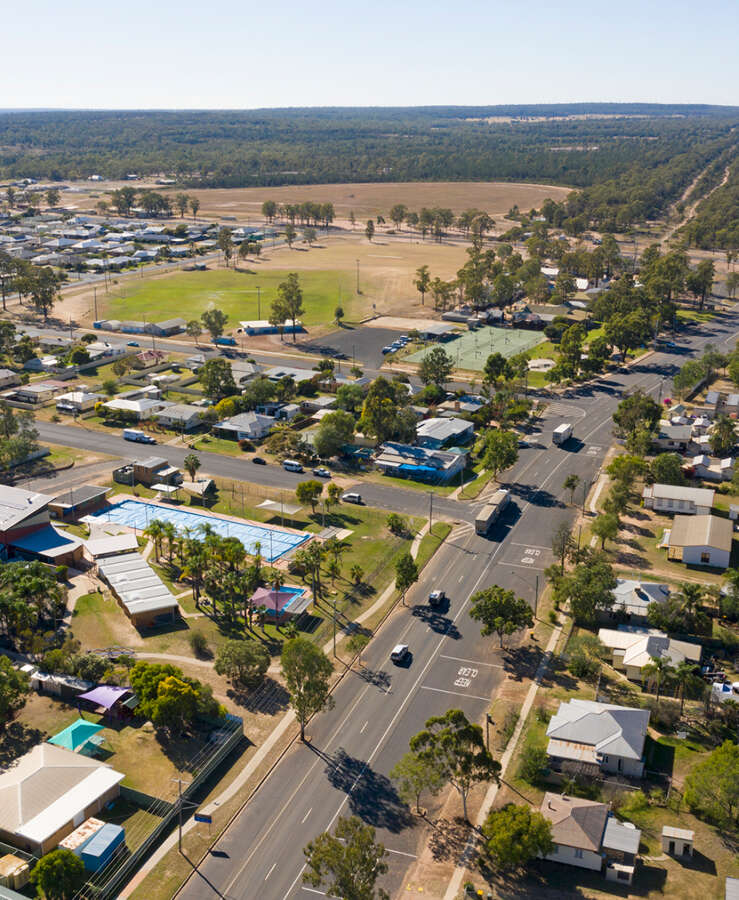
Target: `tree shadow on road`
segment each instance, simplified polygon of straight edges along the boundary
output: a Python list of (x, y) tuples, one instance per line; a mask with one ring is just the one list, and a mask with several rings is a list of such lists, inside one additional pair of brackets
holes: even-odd
[(412, 608), (412, 615), (420, 619), (426, 623), (432, 631), (438, 634), (443, 634), (454, 640), (458, 640), (461, 635), (453, 620), (438, 611), (426, 606), (420, 605)]
[(397, 833), (412, 825), (415, 821), (408, 808), (401, 800), (391, 781), (385, 776), (374, 771), (366, 761), (351, 756), (342, 748), (338, 748), (331, 756), (327, 757), (326, 774), (331, 785), (337, 789), (346, 793), (350, 810), (367, 824)]

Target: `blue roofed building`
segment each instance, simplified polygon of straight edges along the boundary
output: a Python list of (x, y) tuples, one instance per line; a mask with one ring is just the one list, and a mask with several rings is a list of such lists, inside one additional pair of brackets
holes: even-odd
[(447, 483), (465, 470), (468, 455), (462, 451), (443, 451), (393, 442), (387, 442), (381, 445), (374, 461), (377, 468), (385, 474), (428, 483)]

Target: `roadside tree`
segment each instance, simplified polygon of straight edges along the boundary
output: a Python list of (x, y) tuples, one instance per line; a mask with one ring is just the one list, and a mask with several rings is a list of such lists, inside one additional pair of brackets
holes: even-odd
[(356, 816), (338, 818), (334, 836), (327, 832), (321, 834), (304, 848), (307, 869), (302, 876), (304, 881), (329, 896), (339, 897), (343, 900), (390, 900), (389, 895), (385, 890), (375, 888), (377, 879), (388, 871), (388, 867), (384, 859), (386, 852), (383, 845), (375, 841), (375, 830), (371, 825), (366, 825)]
[(219, 231), (217, 239), (217, 245), (223, 254), (227, 268), (233, 255), (233, 241), (231, 229), (223, 226)]
[(485, 637), (495, 633), (499, 636), (500, 645), (502, 649), (504, 636), (511, 635), (525, 627), (531, 627), (533, 623), (532, 611), (528, 603), (524, 600), (516, 597), (513, 591), (507, 590), (497, 585), (493, 585), (472, 595), (470, 599), (470, 617), (482, 623), (481, 634)]
[(228, 320), (228, 315), (221, 310), (216, 308), (212, 308), (204, 311), (201, 315), (201, 320), (206, 329), (209, 333), (213, 342), (223, 335), (225, 325)]
[(200, 459), (195, 453), (190, 453), (183, 459), (183, 467), (188, 474), (191, 481), (195, 481), (195, 476), (201, 465)]
[(426, 721), (424, 729), (410, 739), (410, 750), (433, 768), (439, 777), (449, 781), (458, 792), (462, 802), (464, 819), (467, 820), (467, 797), (476, 783), (494, 781), (499, 784), (500, 764), (494, 759), (486, 747), (481, 726), (470, 722), (462, 710), (450, 709), (444, 715), (432, 717)]
[(655, 483), (673, 485), (685, 485), (685, 477), (682, 469), (683, 461), (681, 457), (676, 453), (672, 452), (665, 452), (657, 455), (652, 461), (650, 465), (651, 474), (654, 479)]
[(607, 512), (597, 516), (593, 522), (591, 528), (594, 535), (600, 539), (601, 543), (601, 550), (605, 549), (605, 544), (608, 540), (613, 541), (617, 538), (619, 530), (619, 520), (617, 515), (612, 512)]
[(403, 755), (390, 772), (390, 778), (397, 784), (399, 796), (408, 804), (413, 802), (417, 813), (421, 814), (420, 799), (425, 790), (434, 795), (438, 794), (445, 784), (445, 778), (434, 761), (410, 751)]
[(326, 708), (332, 708), (334, 702), (329, 692), (330, 682), (333, 666), (324, 653), (309, 640), (303, 637), (296, 637), (284, 642), (281, 658), (282, 670), (290, 696), (290, 701), (295, 711), (300, 727), (300, 739), (305, 742), (305, 726), (311, 716)]
[(499, 429), (491, 429), (486, 433), (482, 463), (485, 468), (491, 471), (495, 480), (501, 471), (515, 464), (518, 458), (518, 439), (515, 433)]
[(296, 498), (301, 505), (310, 504), (313, 513), (315, 514), (317, 503), (323, 491), (323, 483), (316, 480), (310, 480), (301, 482), (297, 485), (295, 490)]
[(396, 577), (395, 579), (396, 589), (401, 593), (402, 603), (405, 604), (405, 597), (408, 590), (418, 579), (418, 568), (410, 552), (405, 551), (398, 559), (396, 563), (395, 570)]
[(270, 321), (275, 320), (279, 322), (291, 321), (293, 328), (293, 342), (296, 342), (296, 327), (298, 318), (304, 314), (302, 291), (297, 273), (291, 272), (284, 281), (278, 285), (276, 298), (273, 302)]
[(320, 457), (327, 458), (338, 455), (344, 446), (351, 443), (354, 433), (355, 420), (351, 413), (343, 410), (338, 410), (329, 413), (321, 419), (314, 438), (314, 449)]

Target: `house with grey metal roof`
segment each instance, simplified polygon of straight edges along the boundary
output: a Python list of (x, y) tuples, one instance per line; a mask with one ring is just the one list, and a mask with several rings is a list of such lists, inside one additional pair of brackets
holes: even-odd
[(446, 445), (464, 444), (474, 436), (474, 423), (469, 421), (453, 417), (436, 417), (421, 421), (416, 425), (417, 441), (419, 446), (434, 449), (440, 449)]
[(675, 639), (656, 629), (641, 628), (630, 626), (621, 626), (617, 629), (600, 628), (598, 637), (602, 644), (611, 651), (611, 661), (614, 668), (625, 673), (628, 679), (642, 683), (646, 679), (642, 671), (655, 659), (663, 659), (675, 668), (684, 662), (699, 664), (702, 656), (702, 648), (700, 644)]
[(715, 493), (714, 489), (697, 488), (675, 485), (653, 484), (644, 486), (642, 497), (645, 508), (666, 513), (679, 513), (687, 515), (698, 515), (710, 513), (714, 500)]
[(665, 583), (652, 582), (618, 578), (616, 587), (612, 591), (614, 602), (612, 607), (608, 610), (599, 611), (600, 619), (620, 620), (629, 623), (646, 623), (648, 608), (651, 603), (664, 603), (670, 598), (671, 590), (669, 585)]
[(549, 740), (547, 751), (552, 769), (595, 774), (599, 772), (617, 773), (634, 777), (642, 777), (644, 769), (644, 746), (650, 714), (648, 710), (638, 709), (578, 699), (573, 699), (561, 703), (557, 712), (550, 721), (546, 733)]
[(692, 429), (690, 425), (674, 425), (669, 422), (660, 421), (658, 432), (654, 439), (654, 443), (659, 450), (668, 451), (674, 450), (681, 452), (685, 451), (690, 441), (692, 433)]
[(682, 562), (688, 565), (703, 566), (724, 569), (729, 568), (733, 543), (733, 524), (731, 520), (711, 515), (676, 515), (667, 539), (668, 559)]

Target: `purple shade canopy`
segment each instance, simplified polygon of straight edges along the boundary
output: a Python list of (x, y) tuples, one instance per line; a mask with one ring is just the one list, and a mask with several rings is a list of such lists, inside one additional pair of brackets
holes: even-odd
[(86, 700), (98, 706), (109, 709), (125, 694), (130, 692), (130, 688), (108, 685), (100, 685), (92, 690), (78, 696), (79, 700)]
[(289, 603), (295, 599), (295, 591), (276, 591), (273, 589), (262, 587), (257, 589), (251, 598), (252, 603), (258, 606), (264, 606), (269, 610), (273, 612), (280, 613)]

